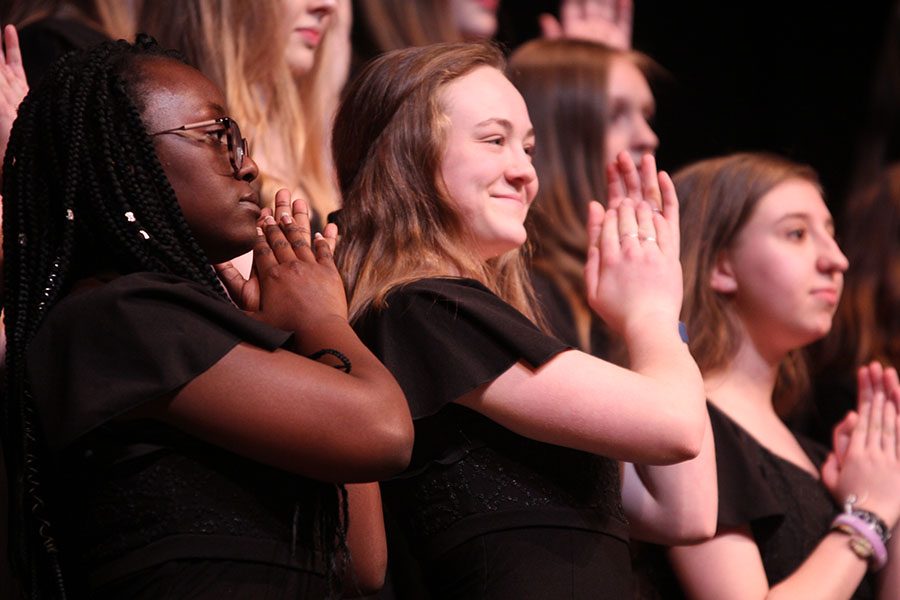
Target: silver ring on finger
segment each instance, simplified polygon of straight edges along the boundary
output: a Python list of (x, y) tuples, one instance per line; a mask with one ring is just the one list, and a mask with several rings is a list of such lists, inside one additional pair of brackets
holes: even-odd
[(640, 235), (636, 232), (628, 232), (628, 233), (621, 234), (619, 239), (621, 244), (624, 239), (639, 239), (640, 241)]
[(644, 235), (646, 236), (641, 236), (639, 237), (639, 241), (643, 242), (647, 241), (648, 242), (656, 242), (657, 240), (656, 236), (652, 235)]

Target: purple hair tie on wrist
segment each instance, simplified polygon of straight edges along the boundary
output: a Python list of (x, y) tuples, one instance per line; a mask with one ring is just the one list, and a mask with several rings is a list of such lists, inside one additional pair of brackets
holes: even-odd
[(840, 531), (851, 536), (850, 547), (857, 555), (870, 561), (870, 568), (874, 571), (881, 569), (886, 563), (888, 559), (886, 545), (891, 536), (890, 530), (882, 519), (872, 512), (853, 508), (858, 498), (852, 493), (844, 503), (844, 512), (836, 517), (832, 524), (832, 529)]
[[(873, 572), (880, 569), (887, 563), (887, 549), (881, 538), (867, 521), (854, 514), (842, 513), (835, 518), (832, 524), (832, 529), (836, 529), (851, 535), (851, 547), (858, 556), (870, 559)], [(867, 544), (860, 545), (854, 536), (859, 536)], [(867, 545), (870, 553), (866, 552), (865, 545)]]

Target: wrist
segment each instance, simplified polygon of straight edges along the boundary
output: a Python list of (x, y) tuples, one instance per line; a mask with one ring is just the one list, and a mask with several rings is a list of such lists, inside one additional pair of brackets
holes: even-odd
[(876, 571), (882, 568), (888, 562), (887, 543), (891, 536), (890, 528), (876, 513), (859, 507), (856, 503), (856, 496), (851, 493), (846, 500), (843, 512), (837, 515), (832, 524), (832, 529), (848, 535), (848, 545), (855, 554), (869, 563), (871, 570)]

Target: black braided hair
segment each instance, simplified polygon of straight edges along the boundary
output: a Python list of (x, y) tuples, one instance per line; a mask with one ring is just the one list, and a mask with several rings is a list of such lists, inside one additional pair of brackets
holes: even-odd
[[(3, 164), (5, 321), (7, 333), (5, 394), (0, 410), (0, 426), (10, 483), (10, 551), (27, 594), (33, 598), (66, 598), (59, 558), (60, 550), (51, 528), (52, 502), (47, 502), (52, 472), (35, 414), (25, 363), (25, 352), (49, 310), (76, 280), (105, 270), (122, 274), (145, 271), (174, 274), (204, 286), (228, 300), (206, 256), (194, 238), (182, 214), (174, 192), (165, 175), (138, 109), (142, 105), (140, 61), (155, 57), (180, 60), (175, 53), (161, 49), (151, 37), (141, 34), (133, 45), (119, 39), (61, 58), (21, 103)], [(321, 510), (316, 519), (333, 591), (346, 561), (346, 518), (341, 515), (346, 493), (342, 486), (318, 485)]]

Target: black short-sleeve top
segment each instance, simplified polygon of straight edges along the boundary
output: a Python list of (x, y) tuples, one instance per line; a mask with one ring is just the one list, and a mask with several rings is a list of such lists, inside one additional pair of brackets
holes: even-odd
[(388, 295), (385, 309), (367, 311), (354, 326), (361, 338), (395, 375), (408, 400), (416, 428), (412, 462), (406, 472), (382, 485), (386, 505), (396, 515), (416, 554), (427, 559), (482, 533), (532, 525), (583, 528), (627, 539), (627, 529), (620, 499), (618, 464), (610, 459), (525, 438), (510, 431), (474, 411), (453, 402), (461, 396), (494, 379), (520, 361), (535, 370), (569, 347), (544, 333), (527, 318), (476, 281), (467, 279), (430, 278), (403, 285)]
[[(830, 526), (839, 509), (822, 482), (803, 469), (769, 451), (741, 426), (712, 404), (708, 403), (716, 450), (719, 497), (718, 528), (748, 526), (759, 549), (769, 584), (774, 586), (797, 570), (830, 530)], [(816, 467), (820, 468), (827, 455), (827, 448), (795, 432), (796, 438)], [(875, 597), (874, 579), (870, 572), (863, 580), (852, 598), (860, 600)]]
[(249, 560), (307, 568), (315, 553), (296, 552), (314, 535), (301, 526), (297, 539), (293, 525), (299, 511), (301, 525), (318, 511), (317, 492), (324, 485), (244, 458), (201, 441), (158, 421), (116, 419), (147, 402), (169, 397), (206, 370), (242, 341), (272, 351), (287, 343), (291, 335), (250, 318), (220, 296), (195, 283), (170, 275), (137, 272), (104, 282), (92, 281), (66, 296), (52, 308), (26, 351), (27, 371), (41, 426), (62, 476), (58, 495), (64, 538), (83, 563), (81, 567), (95, 586), (170, 559), (191, 558)]

